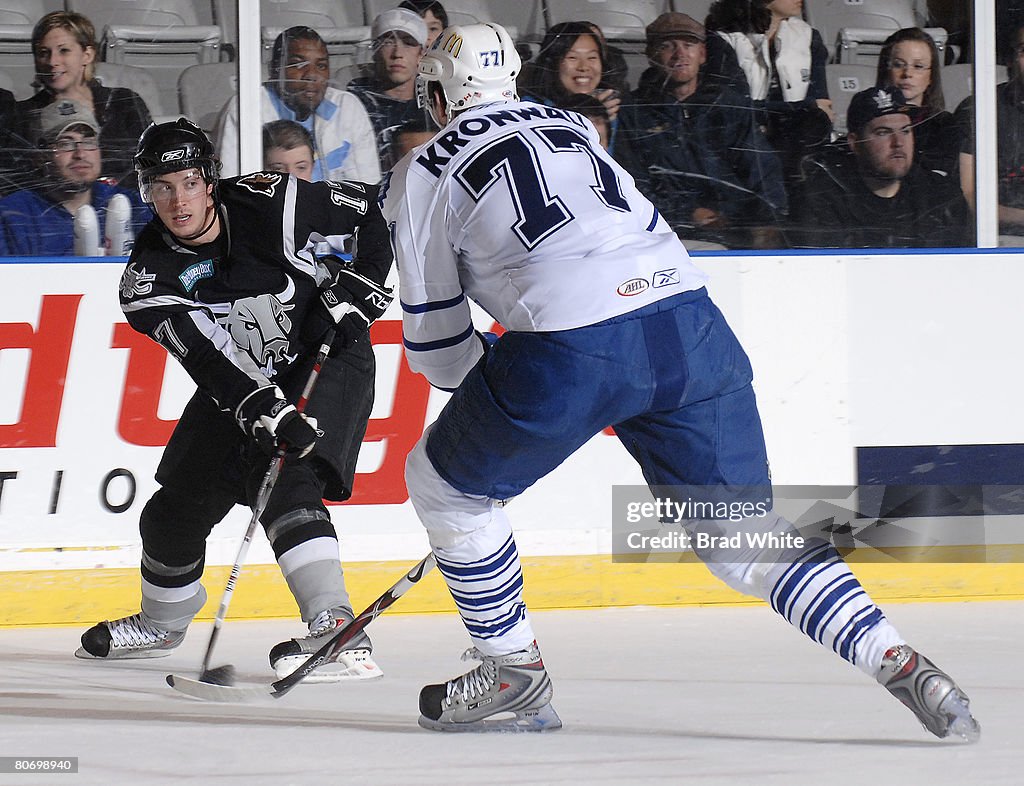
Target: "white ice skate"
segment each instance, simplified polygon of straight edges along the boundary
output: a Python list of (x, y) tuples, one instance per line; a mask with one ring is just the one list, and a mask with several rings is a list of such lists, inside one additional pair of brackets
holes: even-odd
[(980, 737), (980, 724), (971, 716), (968, 698), (948, 675), (943, 672), (924, 656), (912, 649), (909, 645), (903, 644), (889, 649), (884, 655), (878, 679), (896, 698), (913, 712), (928, 731), (940, 738), (945, 738), (952, 735), (958, 736), (969, 742), (976, 742)]
[(481, 665), (464, 675), (441, 684), (428, 685), (421, 690), (419, 702), (420, 712), (419, 725), (430, 730), (461, 732), (511, 732), (548, 731), (561, 728), (562, 724), (551, 704), (553, 689), (535, 641), (528, 649), (501, 656), (484, 656), (474, 647), (465, 652), (462, 660), (474, 658), (482, 661)]
[[(336, 608), (320, 612), (309, 624), (309, 634), (305, 637), (290, 640), (275, 645), (270, 653), (270, 662), (279, 679), (286, 677), (302, 665), (308, 657), (320, 649), (337, 628), (352, 620), (354, 616), (350, 609)], [(314, 683), (380, 679), (384, 674), (371, 657), (372, 645), (368, 636), (361, 632), (336, 658), (316, 668), (303, 682)]]
[(86, 659), (134, 659), (164, 657), (181, 644), (185, 636), (185, 631), (170, 631), (160, 627), (141, 612), (133, 615), (112, 621), (104, 621), (88, 629), (81, 637), (82, 646), (74, 653), (76, 657)]

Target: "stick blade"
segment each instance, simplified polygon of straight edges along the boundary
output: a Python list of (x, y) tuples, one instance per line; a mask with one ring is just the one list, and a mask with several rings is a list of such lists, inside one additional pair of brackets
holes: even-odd
[(236, 675), (234, 666), (229, 664), (205, 670), (198, 679), (202, 682), (223, 686), (234, 686), (236, 679)]
[(241, 703), (267, 697), (269, 693), (268, 689), (254, 686), (231, 686), (193, 679), (179, 675), (166, 675), (166, 683), (176, 691), (200, 700), (230, 703)]

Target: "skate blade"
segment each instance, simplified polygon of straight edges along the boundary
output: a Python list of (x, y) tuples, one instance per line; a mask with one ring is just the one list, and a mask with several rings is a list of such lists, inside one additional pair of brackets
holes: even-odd
[(968, 743), (974, 743), (980, 740), (981, 732), (980, 724), (970, 713), (968, 698), (955, 688), (942, 702), (939, 706), (939, 711), (948, 717), (947, 736), (955, 736), (959, 737)]
[[(320, 683), (347, 682), (375, 680), (384, 676), (382, 671), (372, 659), (366, 650), (342, 651), (336, 661), (321, 666), (312, 671), (302, 682), (311, 684)], [(305, 663), (309, 654), (282, 657), (273, 666), (278, 679), (284, 679)]]
[(477, 721), (460, 723), (436, 721), (421, 715), (417, 723), (423, 728), (435, 731), (462, 733), (523, 733), (552, 731), (562, 728), (562, 722), (550, 703), (539, 708), (517, 711), (515, 717), (501, 718), (487, 718)]
[(89, 660), (105, 661), (124, 660), (147, 659), (165, 657), (171, 655), (174, 650), (172, 649), (139, 651), (117, 654), (113, 652), (105, 657), (94, 656), (82, 647), (79, 647), (74, 654), (77, 658)]

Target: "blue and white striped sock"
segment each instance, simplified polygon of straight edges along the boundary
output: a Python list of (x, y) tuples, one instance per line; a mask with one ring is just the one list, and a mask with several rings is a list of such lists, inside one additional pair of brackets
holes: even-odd
[(904, 641), (874, 603), (832, 545), (822, 541), (815, 541), (791, 563), (780, 567), (782, 573), (774, 583), (768, 599), (773, 609), (812, 639), (832, 650), (873, 677), (877, 675), (885, 649)]
[(505, 654), (527, 648), (535, 638), (522, 595), (523, 579), (517, 548), (510, 528), (498, 547), (489, 549), (484, 555), (473, 559), (466, 558), (474, 551), (474, 541), (491, 540), (495, 534), (492, 527), (474, 533), (455, 549), (435, 550), (438, 567), (443, 575), (474, 645), (485, 655)]

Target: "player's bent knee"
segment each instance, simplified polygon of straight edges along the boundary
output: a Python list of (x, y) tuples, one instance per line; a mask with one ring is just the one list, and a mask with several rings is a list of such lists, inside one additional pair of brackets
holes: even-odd
[(494, 499), (467, 495), (454, 488), (437, 472), (426, 453), (426, 434), (407, 456), (405, 478), (411, 501), (421, 522), (427, 531), (432, 546), (436, 548), (450, 548), (464, 539), (470, 534), (485, 527), (491, 522)]
[[(689, 530), (695, 552), (714, 576), (736, 591), (764, 600), (768, 598), (780, 573), (806, 550), (799, 533), (789, 521), (772, 512), (766, 517), (746, 520), (731, 526), (722, 526), (712, 522), (699, 523)], [(731, 533), (741, 535), (738, 547), (716, 539)], [(713, 545), (699, 547), (698, 533), (702, 531), (713, 536), (707, 540)]]

